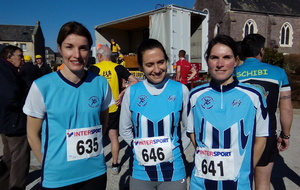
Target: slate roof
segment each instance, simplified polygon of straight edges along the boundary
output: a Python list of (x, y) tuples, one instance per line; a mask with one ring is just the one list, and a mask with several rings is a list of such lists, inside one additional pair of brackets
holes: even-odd
[(231, 3), (231, 10), (238, 10), (255, 12), (259, 12), (276, 14), (291, 15), (300, 16), (300, 0), (227, 0), (228, 3)]
[(0, 25), (0, 41), (18, 41), (31, 42), (32, 40), (32, 35), (34, 31), (35, 27), (35, 26), (9, 25)]

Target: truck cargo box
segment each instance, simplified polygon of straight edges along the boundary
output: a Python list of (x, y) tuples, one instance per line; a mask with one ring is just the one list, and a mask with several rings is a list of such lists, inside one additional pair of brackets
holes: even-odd
[[(122, 54), (127, 55), (132, 55), (137, 53), (138, 46), (144, 39), (153, 38), (159, 40), (164, 46), (169, 58), (168, 69), (168, 73), (175, 73), (174, 67), (173, 67), (178, 59), (178, 54), (179, 50), (184, 49), (187, 53), (186, 59), (192, 63), (205, 63), (204, 54), (208, 40), (208, 13), (173, 5), (169, 5), (158, 9), (124, 18), (95, 26), (95, 30), (96, 44), (107, 45), (110, 47), (110, 39), (113, 39), (120, 45)], [(130, 57), (130, 63), (126, 67), (129, 69), (133, 69), (136, 65), (132, 64), (132, 57)], [(202, 64), (202, 69), (199, 71), (203, 73), (207, 72), (207, 68), (206, 64)]]

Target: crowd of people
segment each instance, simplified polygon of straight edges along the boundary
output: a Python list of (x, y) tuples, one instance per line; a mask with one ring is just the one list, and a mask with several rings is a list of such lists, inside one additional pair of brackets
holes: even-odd
[[(293, 112), (291, 101), (291, 90), (287, 76), (283, 69), (261, 62), (264, 54), (265, 38), (258, 34), (249, 34), (238, 44), (228, 35), (218, 35), (209, 42), (205, 55), (211, 81), (191, 89), (189, 82), (197, 73), (193, 66), (185, 59), (186, 53), (183, 49), (179, 51), (175, 81), (167, 77), (168, 54), (162, 44), (157, 39), (147, 39), (140, 43), (137, 52), (138, 64), (146, 79), (140, 82), (124, 67), (119, 45), (112, 38), (110, 47), (101, 45), (97, 50), (98, 63), (90, 65), (89, 54), (93, 42), (90, 32), (80, 23), (74, 21), (65, 23), (60, 29), (57, 38), (58, 49), (62, 57), (63, 65), (54, 73), (42, 61), (42, 56), (36, 55), (34, 64), (30, 56), (24, 56), (21, 48), (9, 45), (2, 50), (0, 56), (0, 87), (3, 91), (0, 95), (0, 132), (3, 144), (3, 154), (0, 158), (0, 190), (25, 190), (30, 163), (30, 150), (42, 165), (40, 185), (42, 189), (76, 190), (105, 189), (109, 182), (103, 145), (103, 138), (106, 134), (111, 142), (112, 166), (112, 173), (118, 175), (120, 171), (119, 158), (119, 134), (131, 149), (129, 190), (176, 190), (197, 189), (218, 190), (253, 189), (253, 180), (256, 190), (270, 189), (270, 177), (274, 163), (280, 152), (288, 149)], [(184, 151), (191, 141), (195, 151), (194, 166), (191, 175), (187, 173), (186, 160)], [(277, 135), (276, 106), (279, 105), (281, 134)], [(189, 188), (187, 184), (187, 175), (191, 176)], [(127, 86), (122, 84), (127, 80)]]

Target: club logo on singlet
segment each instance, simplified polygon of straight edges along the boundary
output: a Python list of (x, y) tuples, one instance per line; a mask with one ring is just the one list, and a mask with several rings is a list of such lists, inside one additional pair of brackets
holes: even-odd
[(99, 102), (100, 102), (98, 97), (97, 96), (93, 96), (89, 98), (89, 104), (88, 104), (91, 108), (95, 108), (99, 106)]
[(143, 107), (146, 106), (148, 97), (145, 95), (141, 95), (137, 98), (138, 102), (137, 100), (137, 104), (139, 107)]
[(201, 99), (202, 102), (201, 107), (204, 109), (211, 109), (213, 106), (213, 102), (214, 102), (213, 98), (209, 96), (206, 96)]

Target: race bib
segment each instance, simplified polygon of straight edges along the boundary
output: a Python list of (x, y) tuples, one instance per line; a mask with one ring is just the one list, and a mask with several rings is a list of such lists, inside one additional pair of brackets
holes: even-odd
[(138, 139), (134, 139), (133, 143), (136, 157), (140, 165), (149, 166), (153, 166), (163, 162), (165, 162), (173, 160), (172, 147), (171, 141), (169, 137), (161, 136), (159, 137), (155, 137)]
[(195, 176), (211, 180), (234, 180), (236, 176), (234, 175), (234, 171), (233, 152), (229, 149), (211, 149), (207, 148), (197, 147), (195, 154), (195, 165), (197, 170), (196, 171)]
[(97, 156), (103, 153), (102, 136), (102, 127), (100, 124), (99, 126), (84, 128), (74, 129), (70, 129), (66, 130), (67, 148), (67, 161), (71, 161), (83, 159)]

